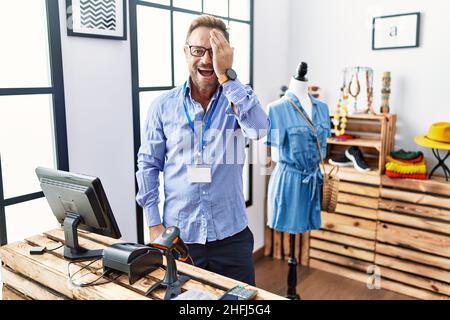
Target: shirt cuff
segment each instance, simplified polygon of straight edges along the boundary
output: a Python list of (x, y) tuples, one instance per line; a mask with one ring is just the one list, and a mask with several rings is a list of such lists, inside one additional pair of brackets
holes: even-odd
[(145, 207), (144, 209), (144, 213), (146, 218), (147, 226), (150, 227), (154, 226), (159, 225), (162, 223), (159, 211), (158, 205), (153, 205), (155, 206)]
[(235, 105), (237, 110), (239, 114), (244, 114), (249, 111), (241, 109), (248, 105), (247, 109), (251, 108), (251, 105), (244, 103), (248, 98), (249, 94), (245, 85), (244, 85), (237, 79), (235, 80), (230, 80), (223, 84), (224, 93), (227, 98), (230, 102), (226, 110), (226, 114), (231, 115), (235, 115), (235, 114), (232, 108), (231, 103)]
[(228, 98), (230, 101), (235, 103), (236, 104), (240, 102), (247, 97), (247, 93), (246, 86), (241, 83), (238, 79), (234, 80), (230, 80), (223, 84), (224, 93)]

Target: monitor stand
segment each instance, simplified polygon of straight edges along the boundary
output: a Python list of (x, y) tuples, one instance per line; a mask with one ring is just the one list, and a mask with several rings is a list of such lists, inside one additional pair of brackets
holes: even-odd
[(103, 250), (88, 250), (83, 248), (79, 246), (78, 237), (78, 227), (82, 220), (81, 216), (77, 214), (73, 213), (67, 213), (64, 222), (64, 232), (65, 240), (64, 253), (64, 257), (69, 260), (91, 260), (97, 258), (103, 257)]

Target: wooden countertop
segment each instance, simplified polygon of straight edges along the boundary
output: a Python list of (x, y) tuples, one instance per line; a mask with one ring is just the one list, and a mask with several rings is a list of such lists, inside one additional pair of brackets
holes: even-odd
[[(12, 295), (16, 298), (21, 297), (25, 299), (43, 299), (58, 300), (62, 299), (97, 300), (132, 300), (151, 299), (162, 300), (165, 293), (164, 289), (158, 289), (148, 297), (144, 297), (144, 292), (153, 284), (164, 277), (165, 272), (164, 268), (159, 268), (130, 286), (126, 275), (122, 275), (113, 281), (102, 285), (80, 288), (72, 286), (68, 280), (68, 269), (69, 261), (63, 258), (63, 248), (40, 255), (30, 255), (29, 250), (34, 246), (45, 246), (50, 249), (57, 247), (64, 241), (64, 234), (62, 229), (55, 229), (40, 235), (32, 236), (21, 242), (11, 243), (0, 248), (0, 257), (2, 261), (2, 278), (6, 291), (12, 289)], [(182, 286), (182, 290), (197, 289), (207, 292), (218, 298), (229, 288), (242, 283), (202, 269), (177, 261), (178, 272), (193, 277)], [(79, 230), (79, 241), (81, 246), (87, 249), (100, 249), (122, 241)], [(78, 281), (88, 282), (94, 280), (103, 272), (102, 263), (100, 259), (79, 273), (84, 277)], [(281, 300), (285, 298), (261, 289), (249, 286), (258, 290), (257, 300)], [(77, 262), (70, 265), (72, 274), (90, 262)]]

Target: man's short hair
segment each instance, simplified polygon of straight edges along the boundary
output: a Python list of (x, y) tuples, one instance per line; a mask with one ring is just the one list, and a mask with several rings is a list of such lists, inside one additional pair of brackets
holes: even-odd
[(220, 19), (209, 15), (202, 15), (193, 20), (188, 30), (186, 38), (186, 43), (194, 30), (200, 27), (204, 27), (208, 28), (217, 29), (221, 31), (225, 36), (226, 39), (229, 43), (229, 32), (228, 32), (226, 24)]

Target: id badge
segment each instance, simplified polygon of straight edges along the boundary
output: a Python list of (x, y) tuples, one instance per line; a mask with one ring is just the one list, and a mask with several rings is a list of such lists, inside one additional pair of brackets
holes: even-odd
[(210, 183), (212, 182), (212, 178), (211, 167), (206, 165), (191, 165), (187, 167), (188, 181), (191, 183)]

